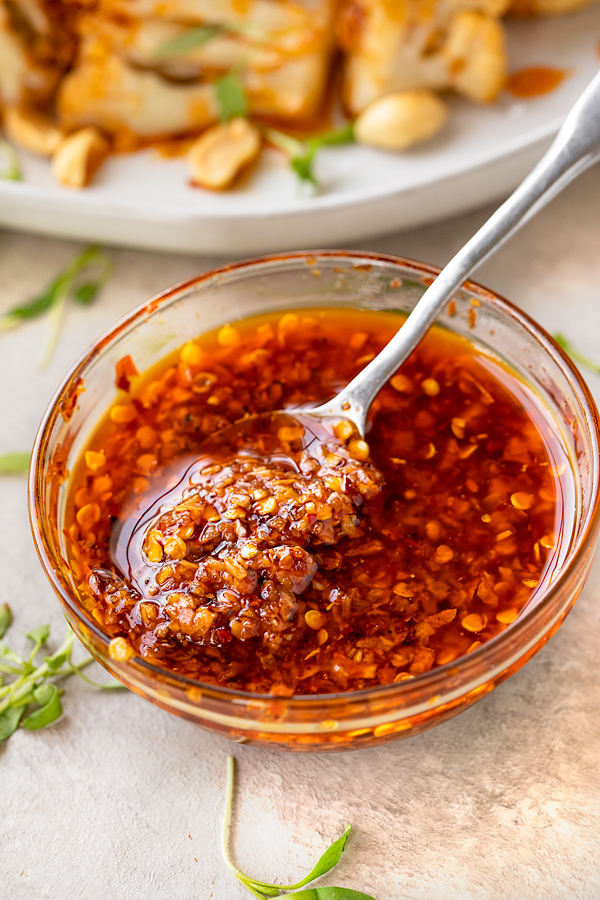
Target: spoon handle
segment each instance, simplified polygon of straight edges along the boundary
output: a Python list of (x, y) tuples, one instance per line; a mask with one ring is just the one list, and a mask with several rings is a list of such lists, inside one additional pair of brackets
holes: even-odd
[(310, 412), (318, 415), (346, 417), (353, 420), (363, 436), (369, 408), (374, 398), (388, 379), (406, 359), (425, 335), (443, 308), (474, 269), (494, 252), (568, 184), (600, 158), (600, 72), (588, 86), (572, 108), (552, 145), (538, 164), (512, 194), (450, 261), (423, 295), (399, 331), (375, 359), (368, 365), (331, 401)]

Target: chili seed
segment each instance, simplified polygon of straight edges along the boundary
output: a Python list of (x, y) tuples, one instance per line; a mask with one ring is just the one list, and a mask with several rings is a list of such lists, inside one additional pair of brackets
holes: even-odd
[(313, 630), (319, 631), (327, 621), (327, 616), (323, 613), (322, 613), (317, 610), (311, 609), (306, 611), (304, 616), (306, 624)]
[(532, 494), (524, 492), (516, 492), (511, 495), (510, 500), (513, 507), (520, 510), (527, 510), (531, 508), (534, 498)]
[(421, 383), (421, 388), (426, 395), (433, 397), (439, 395), (441, 389), (439, 383), (433, 378), (425, 378)]
[(89, 450), (85, 452), (85, 461), (88, 468), (92, 471), (97, 471), (105, 465), (106, 459), (104, 451), (93, 451)]
[(477, 633), (481, 631), (487, 626), (487, 618), (478, 614), (469, 614), (462, 619), (461, 626), (468, 631)]
[(99, 522), (101, 514), (100, 506), (96, 503), (89, 503), (82, 507), (76, 514), (76, 519), (78, 523), (84, 531), (89, 531)]

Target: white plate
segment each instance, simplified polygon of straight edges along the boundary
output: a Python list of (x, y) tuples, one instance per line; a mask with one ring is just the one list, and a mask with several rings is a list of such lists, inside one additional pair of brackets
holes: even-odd
[(600, 30), (600, 7), (593, 7), (576, 15), (554, 19), (509, 22), (510, 70), (537, 64), (570, 69), (570, 75), (550, 94), (522, 102), (505, 95), (494, 106), (481, 108), (455, 97), (449, 126), (436, 140), (405, 154), (387, 154), (352, 145), (323, 150), (318, 159), (318, 174), (326, 190), (318, 197), (301, 196), (293, 175), (275, 151), (264, 153), (258, 170), (238, 189), (222, 194), (190, 188), (183, 159), (161, 159), (152, 151), (113, 157), (103, 167), (92, 187), (77, 193), (55, 186), (47, 162), (23, 154), (24, 183), (0, 182), (0, 225), (103, 243), (178, 251), (239, 255), (318, 246), (335, 246), (374, 235), (415, 226), (471, 209), (507, 194), (538, 161), (575, 99), (597, 71)]

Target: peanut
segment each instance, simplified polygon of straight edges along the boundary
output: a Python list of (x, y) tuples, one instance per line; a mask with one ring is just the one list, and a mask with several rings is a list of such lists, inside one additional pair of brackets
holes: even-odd
[(217, 190), (228, 189), (242, 171), (255, 161), (261, 149), (261, 138), (258, 130), (242, 117), (229, 122), (212, 127), (194, 142), (188, 153), (188, 158), (193, 180), (201, 186)]
[(25, 149), (39, 155), (48, 157), (52, 155), (60, 143), (64, 136), (62, 131), (52, 123), (35, 114), (16, 107), (7, 107), (4, 112), (4, 126), (8, 138)]
[(421, 89), (403, 91), (387, 95), (371, 103), (356, 119), (354, 131), (356, 139), (359, 143), (385, 150), (401, 151), (430, 138), (441, 130), (446, 121), (448, 114), (446, 107), (436, 94), (428, 90)]
[(68, 187), (78, 189), (82, 188), (88, 184), (110, 151), (108, 142), (97, 128), (90, 126), (77, 131), (63, 139), (58, 145), (52, 157), (52, 168), (55, 178), (62, 184)]

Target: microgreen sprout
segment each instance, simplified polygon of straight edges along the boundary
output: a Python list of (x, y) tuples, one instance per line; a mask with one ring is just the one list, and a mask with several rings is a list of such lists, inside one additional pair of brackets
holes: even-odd
[(323, 147), (350, 143), (354, 141), (354, 127), (351, 121), (338, 128), (310, 138), (305, 143), (275, 129), (267, 129), (265, 137), (275, 146), (282, 150), (290, 157), (289, 164), (302, 183), (311, 185), (317, 189), (321, 187), (314, 171), (314, 164), (317, 153)]
[(600, 374), (600, 364), (591, 359), (577, 350), (574, 346), (565, 336), (560, 333), (556, 333), (554, 337), (559, 346), (576, 362), (591, 371), (597, 374)]
[(12, 679), (7, 685), (0, 678), (0, 742), (6, 740), (20, 727), (29, 730), (38, 730), (55, 722), (62, 714), (61, 696), (63, 691), (59, 684), (68, 676), (77, 675), (89, 683), (102, 690), (124, 689), (116, 681), (106, 684), (99, 684), (90, 680), (81, 671), (95, 660), (89, 655), (77, 663), (72, 660), (75, 636), (70, 627), (63, 642), (54, 653), (44, 656), (41, 663), (37, 658), (46, 646), (50, 633), (50, 626), (42, 625), (26, 634), (32, 645), (28, 653), (22, 656), (10, 648), (3, 638), (12, 623), (12, 611), (6, 603), (0, 607), (0, 673)]
[[(112, 264), (109, 258), (95, 246), (90, 246), (82, 251), (65, 267), (42, 292), (24, 303), (14, 307), (0, 317), (0, 331), (9, 330), (49, 312), (49, 327), (41, 367), (47, 366), (51, 360), (57, 341), (63, 309), (66, 301), (69, 296), (82, 305), (90, 305), (104, 286), (112, 272)], [(89, 269), (93, 269), (93, 277), (82, 280), (82, 275)]]
[(322, 855), (306, 877), (292, 885), (278, 885), (251, 878), (235, 866), (231, 859), (228, 848), (228, 834), (233, 795), (234, 775), (234, 759), (230, 755), (227, 760), (227, 776), (225, 806), (222, 829), (221, 842), (222, 855), (226, 865), (237, 879), (256, 897), (262, 899), (283, 896), (297, 900), (375, 900), (369, 895), (342, 887), (313, 887), (306, 890), (299, 890), (328, 872), (339, 862), (347, 842), (352, 826), (348, 825), (343, 833)]
[(246, 116), (248, 111), (248, 105), (243, 85), (240, 77), (238, 73), (232, 70), (217, 80), (214, 85), (215, 95), (219, 109), (219, 116), (222, 122), (227, 122), (235, 118)]
[(157, 57), (166, 57), (182, 55), (201, 47), (218, 37), (239, 34), (260, 42), (265, 41), (265, 32), (259, 27), (250, 23), (229, 23), (227, 24), (213, 24), (203, 25), (187, 29), (160, 44), (153, 53)]
[(13, 181), (23, 181), (23, 175), (18, 156), (15, 150), (7, 141), (0, 139), (0, 178)]
[(221, 25), (212, 24), (214, 25), (204, 25), (188, 29), (165, 41), (158, 46), (154, 52), (155, 57), (164, 57), (175, 56), (187, 53), (204, 45), (225, 32), (225, 27)]
[(18, 475), (27, 473), (30, 464), (31, 456), (31, 452), (13, 452), (0, 455), (0, 475)]

